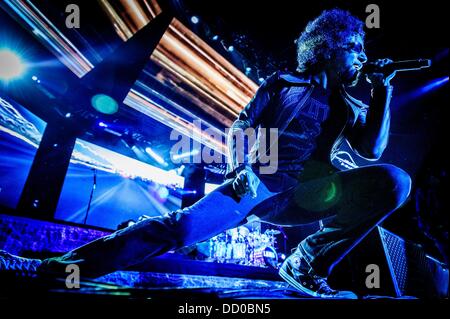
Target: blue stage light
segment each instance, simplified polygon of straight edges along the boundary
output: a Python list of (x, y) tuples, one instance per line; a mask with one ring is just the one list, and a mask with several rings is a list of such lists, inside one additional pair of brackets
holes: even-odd
[(33, 81), (37, 81), (38, 79), (38, 77), (34, 75), (33, 74), (32, 79)]
[(165, 186), (161, 186), (158, 190), (157, 192), (159, 197), (162, 199), (167, 199), (169, 195), (169, 191)]
[(445, 77), (444, 77), (436, 79), (430, 83), (425, 86), (421, 88), (420, 93), (426, 93), (445, 84), (447, 81), (448, 83), (449, 77), (447, 76)]
[(182, 189), (178, 189), (177, 191), (180, 195), (184, 195), (195, 194), (197, 193), (196, 190)]
[(192, 150), (192, 151), (179, 154), (176, 154), (172, 156), (173, 160), (177, 160), (185, 158), (199, 154), (199, 150), (197, 149)]
[(105, 128), (109, 126), (103, 122), (99, 122), (98, 125), (98, 126), (102, 127), (106, 127)]
[(198, 24), (199, 22), (199, 18), (196, 16), (192, 16), (191, 18), (191, 22), (194, 24)]
[(5, 49), (0, 49), (0, 80), (7, 81), (20, 77), (25, 72), (26, 66), (19, 56), (13, 52), (9, 50)]
[(118, 110), (118, 103), (111, 97), (107, 95), (103, 94), (95, 94), (91, 99), (91, 103), (94, 108), (95, 109), (99, 112), (106, 114), (113, 114), (117, 112)]
[(423, 86), (416, 89), (410, 92), (404, 94), (398, 97), (396, 105), (397, 107), (401, 107), (408, 104), (411, 101), (421, 97), (426, 94), (441, 87), (447, 83), (450, 77), (446, 76), (445, 77), (441, 77), (433, 80), (429, 82)]
[(166, 166), (168, 165), (163, 158), (150, 148), (151, 147), (146, 147), (145, 150), (148, 155), (149, 155), (156, 161), (160, 164)]
[(234, 50), (234, 46), (230, 45), (228, 48), (229, 53), (230, 52), (233, 52)]
[(70, 118), (71, 117), (71, 113), (69, 112), (70, 113), (66, 113), (65, 116), (66, 118)]
[(214, 35), (212, 38), (213, 41), (217, 41), (219, 38), (219, 36), (218, 35)]

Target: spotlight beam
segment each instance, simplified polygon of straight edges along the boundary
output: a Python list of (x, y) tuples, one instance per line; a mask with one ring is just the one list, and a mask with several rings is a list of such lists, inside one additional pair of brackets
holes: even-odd
[(26, 69), (26, 65), (25, 64), (18, 55), (11, 51), (7, 49), (0, 49), (0, 80), (9, 81), (18, 78), (24, 74)]
[(435, 90), (449, 82), (449, 78), (448, 76), (444, 76), (433, 80), (418, 88), (412, 91), (399, 96), (397, 104), (397, 107), (401, 107), (405, 105), (411, 101), (423, 96), (423, 95), (427, 94), (432, 91)]

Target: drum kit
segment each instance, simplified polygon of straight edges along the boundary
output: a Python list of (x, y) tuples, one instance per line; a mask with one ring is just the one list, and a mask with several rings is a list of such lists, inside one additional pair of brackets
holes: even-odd
[(250, 266), (267, 267), (278, 268), (279, 262), (278, 263), (279, 256), (276, 249), (277, 245), (277, 235), (281, 234), (280, 230), (268, 229), (261, 233), (260, 227), (252, 230), (245, 226), (240, 226), (236, 228), (231, 229), (212, 238), (208, 241), (209, 245), (209, 255), (207, 261), (222, 263), (231, 263)]

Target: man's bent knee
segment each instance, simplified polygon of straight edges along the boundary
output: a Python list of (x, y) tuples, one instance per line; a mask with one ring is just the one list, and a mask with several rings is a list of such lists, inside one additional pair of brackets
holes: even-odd
[(393, 208), (395, 209), (401, 206), (407, 199), (410, 193), (412, 183), (409, 174), (403, 170), (393, 165), (385, 164), (379, 166), (380, 171), (379, 177), (383, 178), (383, 182), (386, 186), (386, 190), (388, 191), (388, 198), (392, 199)]

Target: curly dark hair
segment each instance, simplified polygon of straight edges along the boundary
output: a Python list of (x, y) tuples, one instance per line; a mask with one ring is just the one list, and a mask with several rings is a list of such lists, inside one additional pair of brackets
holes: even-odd
[(327, 56), (331, 55), (344, 44), (345, 39), (349, 36), (357, 34), (364, 38), (365, 33), (363, 29), (364, 25), (362, 21), (352, 15), (347, 10), (337, 9), (327, 10), (323, 11), (320, 16), (309, 22), (305, 29), (301, 34), (297, 40), (297, 53), (298, 71), (312, 73), (319, 68)]

